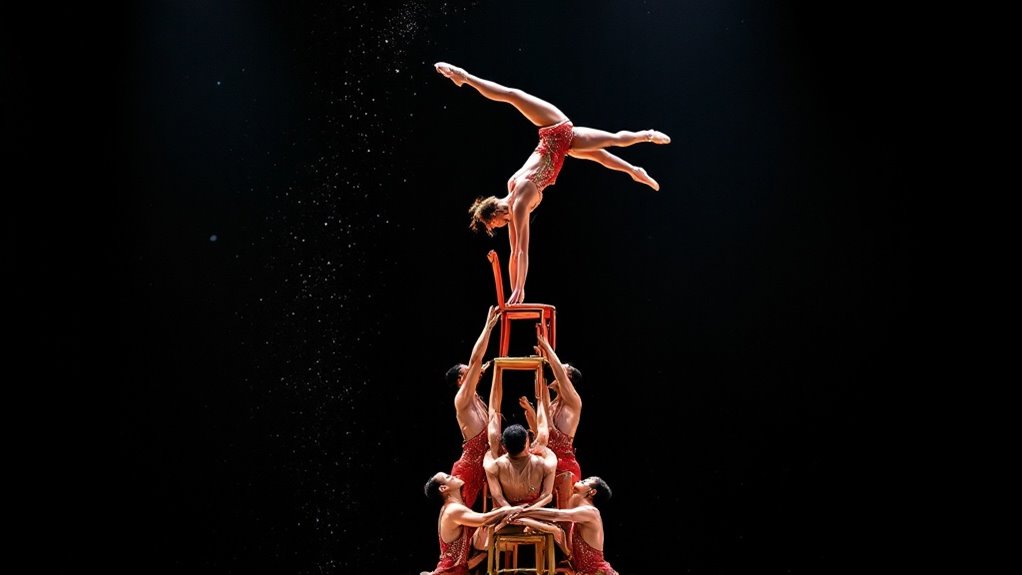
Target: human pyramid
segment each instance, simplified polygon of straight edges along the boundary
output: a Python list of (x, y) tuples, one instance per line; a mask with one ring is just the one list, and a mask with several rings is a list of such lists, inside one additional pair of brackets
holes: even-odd
[[(618, 575), (604, 557), (604, 528), (598, 504), (612, 496), (610, 486), (598, 476), (583, 477), (573, 443), (579, 425), (582, 403), (577, 387), (582, 373), (559, 359), (554, 349), (556, 338), (552, 305), (523, 303), (528, 265), (529, 215), (541, 202), (543, 189), (555, 183), (566, 156), (594, 161), (608, 168), (629, 174), (634, 180), (659, 190), (659, 184), (643, 170), (608, 152), (606, 147), (623, 147), (642, 142), (668, 144), (670, 137), (655, 130), (612, 132), (576, 126), (556, 107), (527, 93), (476, 77), (462, 69), (443, 62), (435, 64), (436, 70), (459, 86), (468, 84), (489, 100), (511, 104), (538, 128), (539, 144), (523, 165), (509, 180), (506, 197), (477, 198), (469, 210), (472, 229), (493, 235), (495, 229), (507, 226), (511, 248), (508, 272), (512, 291), (506, 303), (491, 307), (467, 364), (457, 364), (447, 372), (447, 379), (459, 387), (454, 400), (457, 421), (464, 439), (462, 454), (449, 473), (438, 472), (425, 484), (425, 494), (442, 502), (438, 523), (440, 557), (435, 569), (422, 575), (486, 573), (492, 575), (517, 571), (517, 553), (514, 567), (501, 566), (500, 555), (522, 541), (536, 545), (535, 563), (525, 570), (537, 573), (584, 575)], [(528, 427), (518, 424), (502, 426), (503, 373), (512, 370), (532, 371), (535, 375), (535, 405), (525, 396), (518, 398)], [(507, 357), (510, 319), (533, 319), (537, 318), (535, 356)], [(502, 320), (500, 355), (483, 364), (492, 330)], [(492, 366), (493, 375), (488, 404), (477, 393), (479, 379)], [(547, 366), (554, 379), (548, 386), (544, 380)]]

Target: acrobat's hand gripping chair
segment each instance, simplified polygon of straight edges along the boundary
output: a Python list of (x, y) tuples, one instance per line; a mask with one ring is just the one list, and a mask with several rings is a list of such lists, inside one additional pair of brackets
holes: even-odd
[(556, 309), (553, 305), (534, 303), (505, 304), (502, 272), (499, 259), (496, 251), (490, 250), (487, 256), (491, 264), (496, 288), (497, 302), (500, 312), (500, 351), (499, 356), (506, 357), (508, 353), (511, 327), (511, 320), (528, 320), (539, 323), (541, 331), (550, 343), (551, 347), (556, 348)]

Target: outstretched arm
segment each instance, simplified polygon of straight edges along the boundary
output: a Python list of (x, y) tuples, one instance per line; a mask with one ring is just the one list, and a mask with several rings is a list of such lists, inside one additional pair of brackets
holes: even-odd
[(471, 527), (479, 527), (496, 523), (502, 520), (510, 514), (523, 510), (525, 506), (502, 507), (483, 513), (477, 512), (463, 506), (450, 507), (449, 517), (459, 524)]
[(552, 533), (556, 533), (560, 528), (554, 524), (542, 521), (532, 518), (523, 517), (520, 515), (512, 521), (516, 524), (524, 525), (530, 527), (535, 530)]
[(578, 425), (582, 403), (581, 398), (553, 348), (541, 332), (537, 331), (537, 340), (541, 353), (547, 360), (558, 383), (558, 392), (561, 407), (559, 414), (562, 425), (557, 428), (563, 432), (573, 437)]
[(500, 447), (502, 430), (501, 425), (500, 407), (502, 399), (502, 382), (497, 375), (498, 371), (495, 368), (491, 387), (489, 399), (487, 434), (489, 449), (488, 455), (493, 459), (500, 457)]
[(511, 224), (514, 228), (516, 235), (515, 244), (512, 248), (511, 264), (514, 270), (511, 274), (513, 279), (512, 286), (512, 292), (506, 304), (522, 303), (524, 299), (524, 291), (528, 268), (529, 259), (528, 255), (529, 245), (529, 206), (532, 200), (531, 195), (535, 193), (535, 185), (528, 181), (521, 187), (527, 187), (531, 190), (521, 190), (514, 204)]
[(557, 459), (555, 454), (547, 447), (543, 447), (544, 463), (544, 473), (542, 485), (539, 497), (536, 501), (529, 505), (526, 509), (536, 508), (545, 506), (553, 500), (553, 490), (555, 478)]
[(509, 252), (508, 270), (509, 284), (512, 288), (517, 285), (517, 277), (518, 265), (516, 248), (517, 246), (517, 235), (515, 222), (511, 221), (507, 227), (510, 251)]
[(565, 522), (584, 523), (591, 522), (599, 518), (599, 512), (595, 507), (587, 505), (566, 509), (550, 508), (536, 508), (528, 507), (520, 513), (519, 517), (529, 517), (544, 521)]
[[(549, 441), (549, 390), (537, 373), (536, 390), (538, 394), (537, 399), (536, 422), (536, 433), (535, 446), (546, 449)], [(553, 464), (556, 466), (556, 459)]]
[(482, 361), (489, 342), (491, 331), (499, 318), (500, 312), (496, 306), (490, 306), (486, 323), (473, 348), (465, 378), (455, 397), (455, 406), (460, 411), (469, 407), (475, 395), (482, 369)]
[(549, 389), (542, 382), (538, 382), (539, 394), (537, 401), (537, 434), (536, 443), (540, 448), (540, 454), (544, 459), (544, 476), (540, 496), (538, 500), (532, 504), (532, 507), (541, 507), (553, 500), (553, 490), (556, 478), (557, 455), (547, 446), (549, 435), (549, 424), (547, 414), (549, 410)]
[(498, 476), (498, 467), (496, 461), (500, 456), (501, 428), (500, 407), (502, 399), (502, 381), (498, 376), (499, 370), (495, 368), (491, 387), (489, 399), (487, 433), (489, 449), (484, 456), (483, 465), (492, 499), (496, 507), (505, 507), (509, 505), (502, 492)]
[(535, 436), (537, 431), (536, 410), (526, 396), (521, 396), (519, 399), (519, 404), (522, 408), (528, 426)]

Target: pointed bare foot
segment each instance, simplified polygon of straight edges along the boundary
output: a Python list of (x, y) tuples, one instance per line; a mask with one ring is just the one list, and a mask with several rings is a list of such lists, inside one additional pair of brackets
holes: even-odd
[(654, 130), (647, 130), (646, 133), (647, 134), (646, 139), (649, 142), (657, 144), (666, 144), (670, 143), (671, 139), (669, 136), (662, 132)]
[(467, 74), (464, 69), (452, 65), (444, 62), (437, 62), (434, 66), (437, 71), (442, 75), (452, 80), (459, 88), (465, 82)]
[(660, 187), (657, 181), (648, 175), (648, 174), (642, 167), (634, 167), (632, 174), (632, 179), (637, 182), (643, 183), (651, 187), (656, 191), (659, 191)]

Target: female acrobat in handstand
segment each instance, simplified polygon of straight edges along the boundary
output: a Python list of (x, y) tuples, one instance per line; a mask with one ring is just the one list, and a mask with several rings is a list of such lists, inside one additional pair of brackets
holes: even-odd
[(574, 126), (564, 113), (550, 103), (515, 88), (510, 88), (478, 77), (450, 64), (441, 62), (434, 65), (436, 70), (459, 86), (468, 84), (488, 99), (511, 104), (539, 129), (539, 144), (523, 165), (508, 181), (508, 195), (501, 197), (477, 198), (470, 208), (472, 230), (484, 230), (492, 236), (494, 228), (508, 226), (511, 251), (508, 267), (512, 291), (507, 304), (523, 303), (525, 282), (528, 270), (529, 214), (541, 203), (543, 189), (555, 183), (566, 155), (594, 161), (610, 169), (627, 173), (636, 181), (659, 190), (659, 185), (643, 168), (635, 166), (607, 151), (607, 147), (624, 147), (643, 142), (666, 144), (671, 140), (666, 134), (654, 130), (609, 132), (591, 128)]

